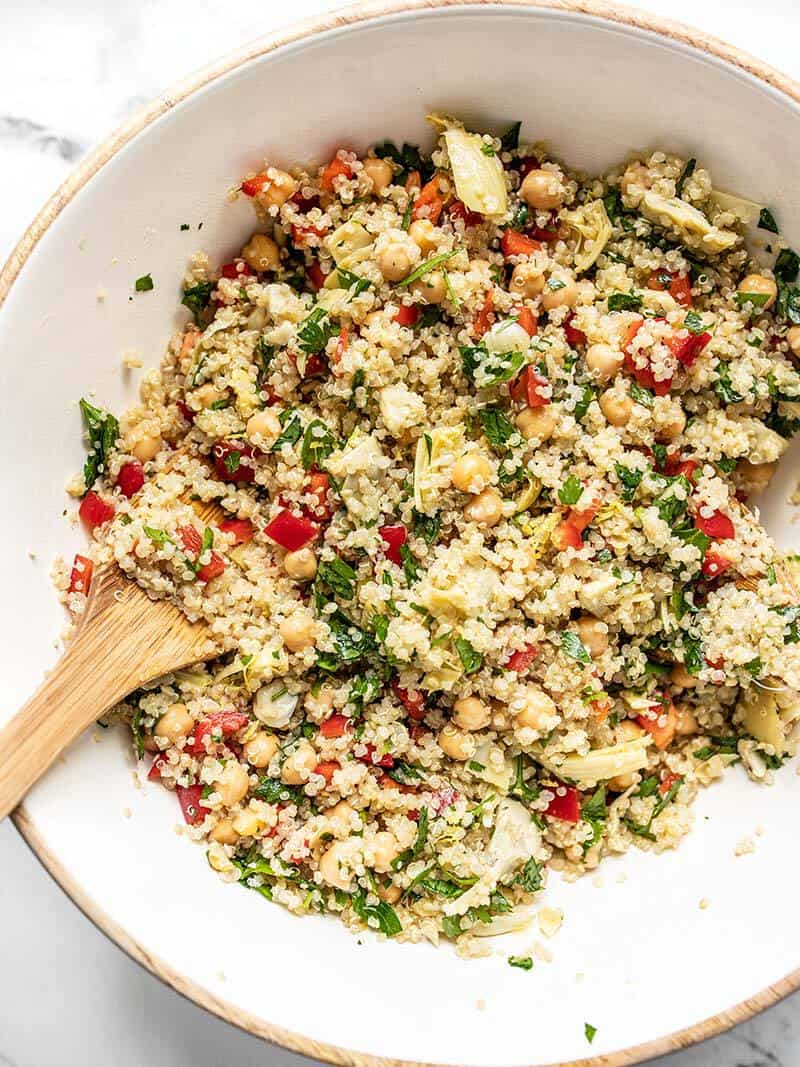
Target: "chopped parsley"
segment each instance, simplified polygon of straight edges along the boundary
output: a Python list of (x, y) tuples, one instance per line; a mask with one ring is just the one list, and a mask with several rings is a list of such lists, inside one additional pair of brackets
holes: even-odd
[(633, 401), (647, 408), (652, 408), (654, 404), (654, 394), (649, 390), (640, 385), (632, 380), (629, 384), (629, 395)]
[(571, 506), (577, 503), (583, 493), (584, 488), (580, 480), (574, 475), (570, 475), (565, 481), (558, 491), (558, 498), (561, 503), (567, 506)]
[(644, 474), (643, 470), (632, 468), (628, 468), (616, 461), (615, 470), (618, 478), (622, 486), (621, 499), (625, 502), (630, 503), (634, 498), (636, 491), (642, 480)]
[(522, 970), (529, 971), (533, 968), (533, 961), (531, 957), (510, 956), (508, 958), (508, 962), (510, 966), (518, 968)]
[(481, 653), (477, 652), (466, 638), (460, 637), (454, 638), (454, 646), (458, 655), (465, 673), (469, 675), (474, 673), (481, 669), (483, 662), (483, 657)]
[(760, 212), (758, 223), (758, 228), (763, 229), (775, 234), (779, 234), (779, 229), (773, 214), (769, 209), (765, 207)]
[(356, 573), (352, 566), (336, 556), (333, 560), (322, 561), (319, 565), (315, 581), (315, 593), (326, 588), (336, 599), (348, 601), (352, 600), (355, 594)]
[(394, 910), (388, 903), (382, 901), (375, 905), (368, 905), (365, 891), (360, 889), (351, 895), (352, 908), (356, 915), (367, 925), (371, 927), (375, 926), (388, 937), (394, 937), (402, 931), (403, 927)]
[(586, 1022), (584, 1025), (584, 1032), (588, 1043), (592, 1043), (597, 1032), (597, 1028), (590, 1023)]
[(465, 375), (475, 384), (480, 387), (493, 385), (509, 381), (515, 377), (525, 362), (525, 356), (522, 352), (490, 353), (482, 342), (476, 346), (463, 346), (459, 350)]
[(392, 863), (393, 870), (399, 870), (406, 866), (420, 855), (424, 848), (428, 838), (429, 813), (427, 808), (423, 807), (420, 811), (416, 837), (411, 847), (403, 851)]
[(518, 148), (519, 144), (519, 137), (521, 129), (521, 121), (517, 121), (510, 126), (501, 136), (501, 147), (503, 151), (512, 151)]
[(405, 287), (418, 280), (436, 269), (457, 254), (458, 249), (447, 252), (440, 253), (425, 261), (417, 267), (408, 275), (397, 283), (397, 287)]
[(302, 352), (309, 354), (318, 354), (324, 350), (329, 340), (336, 336), (339, 332), (339, 328), (331, 321), (328, 311), (320, 306), (315, 306), (299, 326), (297, 333), (298, 344)]
[(568, 656), (580, 664), (591, 665), (592, 659), (587, 649), (575, 632), (570, 630), (563, 630), (560, 635), (561, 650)]
[(135, 280), (134, 287), (136, 292), (145, 292), (153, 290), (154, 286), (153, 280), (151, 274), (149, 273), (140, 277)]
[(270, 452), (279, 452), (285, 444), (295, 445), (300, 438), (302, 433), (302, 423), (299, 415), (292, 409), (286, 409), (278, 416), (283, 428), (281, 433), (271, 446)]
[(100, 472), (107, 469), (108, 458), (119, 437), (119, 424), (115, 416), (92, 405), (83, 397), (78, 403), (87, 425), (89, 440), (89, 449), (83, 470), (84, 485), (87, 491), (93, 486)]
[(337, 443), (333, 435), (323, 421), (319, 419), (313, 419), (308, 425), (305, 432), (301, 449), (301, 459), (303, 467), (307, 470), (314, 466), (319, 467), (337, 447)]
[(214, 283), (210, 281), (202, 281), (184, 290), (181, 303), (189, 309), (192, 313), (196, 324), (201, 324), (203, 314), (209, 305), (214, 287)]
[(478, 415), (486, 438), (495, 449), (504, 450), (507, 443), (516, 432), (513, 425), (501, 409), (496, 407), (489, 407), (479, 410)]
[(618, 292), (611, 294), (608, 298), (608, 309), (610, 312), (617, 311), (636, 311), (641, 309), (642, 305), (642, 295), (631, 289), (629, 293)]

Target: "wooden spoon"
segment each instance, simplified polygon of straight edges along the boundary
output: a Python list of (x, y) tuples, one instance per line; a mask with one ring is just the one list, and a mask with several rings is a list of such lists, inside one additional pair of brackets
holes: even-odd
[[(65, 748), (86, 728), (135, 689), (164, 674), (213, 657), (216, 653), (205, 622), (191, 623), (179, 608), (165, 600), (154, 601), (114, 563), (96, 569), (85, 611), (73, 640), (42, 686), (0, 732), (0, 819), (8, 815)], [(194, 508), (205, 525), (216, 524), (224, 517), (220, 507), (214, 503), (196, 504)]]

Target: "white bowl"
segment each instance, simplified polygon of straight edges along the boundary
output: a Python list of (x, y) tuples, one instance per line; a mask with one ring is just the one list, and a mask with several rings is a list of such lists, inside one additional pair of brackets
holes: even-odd
[[(339, 144), (362, 148), (382, 137), (428, 141), (424, 113), (433, 107), (498, 127), (522, 118), (525, 135), (547, 140), (568, 160), (595, 172), (634, 149), (658, 146), (702, 158), (720, 186), (773, 206), (789, 238), (800, 242), (800, 187), (794, 174), (800, 121), (799, 88), (761, 64), (688, 30), (585, 2), (458, 4), (435, 2), (352, 9), (260, 42), (167, 95), (90, 157), (43, 210), (0, 276), (3, 418), (0, 422), (7, 513), (3, 524), (5, 717), (30, 693), (55, 657), (62, 617), (47, 581), (50, 559), (76, 550), (82, 539), (65, 518), (64, 480), (83, 462), (77, 398), (93, 388), (102, 404), (119, 410), (134, 397), (137, 375), (122, 373), (122, 352), (135, 348), (152, 367), (177, 321), (180, 276), (187, 256), (201, 246), (224, 262), (253, 226), (249, 204), (227, 205), (226, 192), (242, 173), (262, 162), (324, 157)], [(296, 1050), (341, 1063), (546, 1064), (608, 1054), (607, 1064), (631, 1063), (719, 1031), (800, 985), (800, 927), (792, 921), (791, 888), (800, 874), (796, 835), (798, 777), (786, 769), (773, 789), (754, 787), (737, 771), (699, 798), (695, 833), (676, 852), (658, 857), (635, 851), (574, 885), (551, 878), (545, 900), (565, 910), (565, 926), (551, 944), (554, 959), (527, 973), (508, 968), (506, 954), (529, 948), (534, 936), (521, 934), (494, 957), (467, 964), (445, 949), (355, 939), (333, 920), (295, 918), (255, 894), (225, 885), (208, 870), (203, 851), (174, 834), (175, 799), (157, 787), (135, 785), (130, 746), (116, 730), (82, 738), (27, 799), (16, 823), (65, 890), (122, 947), (182, 992), (234, 1023)], [(788, 546), (795, 540), (782, 502), (792, 479), (788, 458), (765, 509), (771, 531)], [(735, 859), (735, 845), (764, 826), (755, 853)], [(133, 280), (150, 271), (155, 291), (133, 296)], [(593, 1046), (586, 1041), (584, 1023), (598, 1027)]]

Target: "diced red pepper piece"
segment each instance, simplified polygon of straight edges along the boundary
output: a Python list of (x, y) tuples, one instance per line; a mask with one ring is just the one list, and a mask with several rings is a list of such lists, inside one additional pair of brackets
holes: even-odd
[(582, 539), (581, 532), (569, 519), (565, 519), (555, 529), (552, 535), (552, 543), (558, 550), (563, 551), (569, 548), (580, 549), (583, 543)]
[(327, 276), (321, 267), (318, 261), (314, 260), (306, 269), (306, 275), (309, 280), (316, 290), (322, 289), (324, 285)]
[(444, 204), (443, 198), (441, 194), (438, 176), (434, 177), (424, 185), (416, 196), (412, 210), (412, 220), (427, 219), (434, 225), (438, 223)]
[(201, 803), (203, 785), (198, 784), (187, 787), (177, 785), (175, 790), (179, 801), (184, 818), (187, 824), (194, 825), (201, 823), (210, 810)]
[(201, 566), (197, 571), (197, 577), (198, 581), (206, 583), (221, 575), (225, 570), (226, 564), (222, 557), (218, 553), (212, 551), (210, 559), (208, 563)]
[(379, 755), (374, 745), (368, 742), (365, 746), (367, 751), (363, 756), (357, 757), (360, 761), (386, 769), (392, 769), (394, 766), (394, 758), (391, 754), (387, 753)]
[(575, 312), (570, 312), (564, 322), (563, 326), (566, 338), (569, 345), (574, 348), (580, 345), (585, 345), (587, 340), (585, 333), (572, 325), (575, 318)]
[(295, 551), (314, 539), (318, 533), (318, 526), (305, 517), (296, 515), (287, 509), (282, 509), (270, 522), (264, 529), (267, 536), (288, 551)]
[(536, 156), (528, 156), (517, 161), (516, 165), (521, 178), (523, 178), (532, 170), (540, 169), (540, 162)]
[(343, 736), (351, 723), (351, 719), (343, 714), (333, 714), (320, 725), (320, 734), (327, 739), (337, 738)]
[(212, 713), (195, 725), (192, 732), (193, 740), (185, 746), (185, 750), (193, 755), (204, 755), (207, 750), (206, 740), (213, 743), (236, 733), (248, 724), (249, 718), (247, 714), (243, 712), (230, 709)]
[[(178, 528), (178, 535), (187, 554), (195, 561), (200, 555), (202, 550), (202, 537), (195, 527), (191, 525), (186, 525)], [(197, 579), (202, 582), (208, 582), (223, 573), (226, 565), (223, 559), (217, 553), (212, 551), (209, 562), (201, 566), (197, 571)]]
[(501, 248), (503, 255), (507, 258), (514, 256), (520, 256), (524, 255), (528, 256), (541, 249), (541, 243), (515, 230), (509, 228), (504, 231), (501, 238)]
[(485, 294), (484, 300), (473, 321), (472, 330), (474, 336), (478, 338), (483, 337), (486, 332), (490, 329), (495, 320), (495, 316), (493, 294), (491, 290)]
[(92, 560), (80, 554), (76, 554), (72, 565), (68, 590), (71, 593), (76, 592), (88, 596), (90, 588), (93, 571), (93, 564)]
[(336, 503), (330, 500), (331, 482), (328, 474), (321, 471), (311, 471), (304, 487), (304, 493), (312, 495), (316, 502), (304, 511), (307, 516), (316, 522), (325, 522), (329, 521), (337, 509)]
[(685, 367), (691, 367), (711, 339), (711, 334), (706, 331), (699, 334), (687, 333), (686, 337), (676, 334), (665, 339), (665, 343), (670, 349), (678, 361)]
[(257, 451), (250, 446), (238, 442), (222, 441), (215, 444), (212, 449), (212, 458), (216, 476), (223, 482), (252, 482), (255, 477), (255, 465), (253, 461)]
[(336, 155), (325, 167), (322, 172), (320, 182), (321, 186), (329, 191), (333, 191), (335, 183), (338, 178), (344, 178), (348, 179), (352, 178), (352, 169), (346, 161)]
[(392, 684), (392, 688), (398, 699), (403, 705), (408, 717), (417, 722), (423, 721), (427, 713), (424, 693), (420, 690), (411, 691), (398, 685), (396, 679)]
[(576, 823), (580, 820), (581, 812), (580, 794), (576, 788), (559, 785), (554, 797), (550, 802), (544, 814), (571, 823)]
[(527, 228), (526, 232), (534, 239), (543, 243), (557, 240), (559, 236), (558, 229), (546, 227), (532, 226)]
[(291, 229), (291, 235), (292, 243), (298, 248), (303, 248), (307, 247), (311, 236), (315, 236), (320, 239), (326, 235), (327, 231), (327, 227), (318, 227), (308, 223), (301, 224), (292, 224)]
[(420, 311), (418, 306), (401, 304), (392, 321), (398, 322), (401, 326), (408, 327), (414, 327), (420, 316)]
[(732, 561), (717, 551), (709, 547), (705, 553), (702, 565), (702, 573), (707, 578), (714, 579), (719, 577), (732, 566)]
[(93, 490), (89, 490), (84, 497), (79, 507), (79, 514), (80, 518), (87, 528), (91, 531), (109, 521), (114, 517), (115, 511), (114, 505), (106, 500)]
[(258, 195), (269, 182), (270, 180), (266, 172), (261, 172), (252, 178), (244, 180), (241, 185), (241, 189), (248, 197), (254, 197)]
[(182, 400), (176, 401), (176, 406), (180, 412), (185, 421), (192, 425), (194, 421), (196, 413)]
[(323, 761), (316, 765), (313, 773), (320, 775), (324, 778), (327, 784), (330, 784), (335, 773), (341, 766), (339, 762), (335, 760)]
[(231, 263), (225, 264), (221, 267), (221, 276), (227, 279), (236, 280), (241, 278), (255, 275), (254, 271), (243, 259), (238, 259)]
[(517, 313), (517, 320), (520, 326), (527, 332), (529, 336), (535, 336), (538, 331), (538, 320), (536, 315), (527, 307), (523, 307)]
[(405, 184), (406, 191), (411, 192), (419, 189), (421, 185), (421, 176), (419, 171), (413, 170), (408, 173)]
[[(390, 788), (395, 789), (404, 794), (412, 794), (418, 792), (417, 787), (406, 783), (396, 781), (388, 773), (382, 773), (378, 778), (379, 785), (383, 788)], [(419, 813), (416, 811), (409, 811), (405, 814), (413, 821), (417, 821)]]
[(402, 565), (401, 547), (406, 543), (408, 535), (406, 527), (401, 523), (379, 527), (379, 532), (385, 546), (384, 553), (387, 559), (398, 566)]
[(505, 665), (506, 669), (520, 674), (525, 672), (539, 655), (539, 649), (537, 645), (533, 644), (527, 644), (523, 649), (514, 651), (509, 657)]
[[(674, 738), (677, 724), (677, 711), (670, 701), (666, 706), (660, 704), (652, 706), (649, 713), (638, 716), (636, 720), (640, 727), (651, 735), (656, 746), (660, 750), (667, 748)], [(660, 721), (666, 719), (664, 723)]]
[(658, 791), (661, 796), (666, 796), (669, 792), (673, 785), (681, 779), (681, 776), (673, 773), (667, 773), (658, 786)]
[(694, 516), (694, 526), (707, 536), (716, 540), (734, 539), (736, 535), (734, 525), (730, 517), (716, 509), (710, 517), (704, 517), (698, 511)]
[(478, 225), (483, 221), (483, 215), (466, 208), (462, 201), (456, 199), (449, 205), (448, 212), (451, 220), (461, 219), (466, 227), (470, 227)]
[(168, 762), (163, 754), (159, 754), (154, 759), (147, 776), (147, 781), (162, 781), (162, 767)]
[(639, 385), (650, 390), (659, 396), (667, 395), (671, 389), (672, 378), (657, 380), (649, 366), (644, 368), (636, 365), (630, 347), (633, 340), (643, 324), (644, 319), (638, 319), (628, 326), (623, 344), (623, 350), (625, 354), (625, 370), (635, 378)]
[(683, 460), (679, 453), (673, 453), (668, 455), (663, 465), (663, 472), (672, 477), (683, 476), (693, 483), (696, 470), (700, 467), (700, 462), (692, 458)]
[(647, 284), (648, 288), (652, 290), (663, 291), (668, 290), (670, 294), (677, 303), (687, 308), (692, 306), (692, 287), (689, 275), (660, 269), (652, 272)]
[(333, 360), (336, 364), (340, 363), (345, 353), (349, 343), (349, 333), (346, 326), (342, 326), (340, 332), (334, 352), (333, 356)]
[(144, 475), (142, 463), (138, 460), (133, 460), (126, 463), (120, 468), (117, 479), (117, 483), (120, 490), (126, 497), (130, 498), (141, 489), (144, 483)]
[(585, 493), (582, 495), (587, 498), (583, 507), (570, 509), (567, 520), (580, 534), (589, 526), (600, 509), (602, 503), (598, 495), (593, 499), (589, 499), (589, 494)]
[(529, 408), (537, 408), (551, 404), (551, 398), (544, 390), (549, 390), (550, 384), (547, 378), (538, 373), (533, 366), (528, 365), (509, 385), (509, 394), (513, 400), (524, 402)]
[(234, 535), (234, 545), (245, 544), (252, 540), (254, 533), (254, 529), (249, 519), (229, 519), (220, 523), (218, 528), (221, 532)]
[(299, 211), (306, 214), (314, 208), (320, 206), (320, 200), (318, 196), (314, 195), (307, 197), (303, 196), (302, 191), (299, 190), (290, 197), (290, 202), (296, 206)]

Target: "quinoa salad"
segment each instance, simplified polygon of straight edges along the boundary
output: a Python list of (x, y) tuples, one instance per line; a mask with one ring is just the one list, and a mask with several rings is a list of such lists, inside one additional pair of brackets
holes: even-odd
[[(119, 417), (82, 399), (89, 452), (83, 472), (70, 484), (92, 547), (56, 574), (62, 597), (77, 621), (90, 594), (93, 568), (114, 562), (154, 598), (168, 598), (210, 630), (215, 658), (161, 678), (131, 696), (110, 715), (127, 723), (150, 786), (174, 792), (188, 837), (202, 844), (216, 873), (298, 913), (335, 913), (351, 928), (412, 941), (451, 939), (466, 956), (486, 952), (483, 937), (525, 927), (552, 868), (571, 879), (633, 846), (656, 852), (676, 846), (691, 827), (693, 796), (734, 764), (766, 784), (793, 753), (800, 686), (800, 608), (793, 557), (780, 553), (759, 522), (757, 502), (800, 423), (800, 264), (769, 208), (716, 189), (702, 163), (659, 152), (630, 158), (602, 177), (589, 178), (521, 139), (519, 123), (500, 136), (469, 131), (456, 119), (430, 115), (437, 137), (431, 155), (386, 141), (359, 155), (342, 148), (323, 166), (265, 167), (244, 177), (229, 196), (252, 203), (254, 232), (230, 263), (195, 254), (182, 284), (187, 323), (171, 339), (159, 370), (145, 374), (139, 404)], [(201, 522), (196, 507), (218, 504), (220, 521)], [(140, 294), (154, 286), (149, 274), (134, 284)]]

